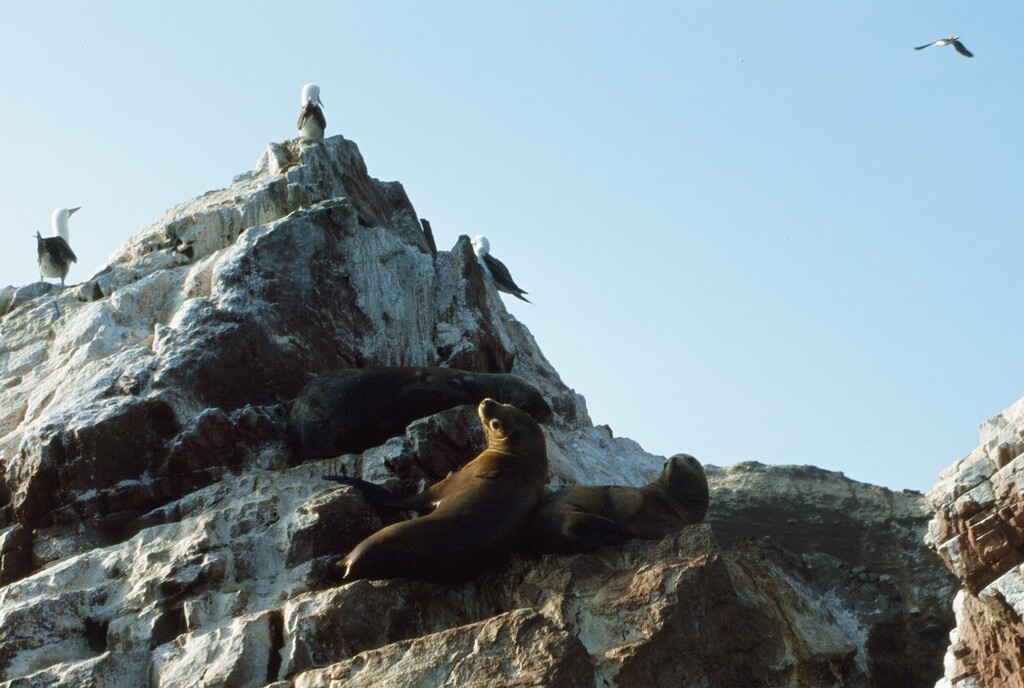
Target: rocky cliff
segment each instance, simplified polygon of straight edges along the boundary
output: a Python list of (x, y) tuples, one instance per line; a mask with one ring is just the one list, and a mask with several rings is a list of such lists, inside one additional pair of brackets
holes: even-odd
[(937, 688), (987, 686), (1024, 687), (1024, 509), (1024, 398), (981, 427), (979, 447), (942, 473), (940, 482), (928, 495), (937, 512), (930, 525), (927, 541), (961, 582), (954, 604), (956, 622), (945, 659), (945, 676)]
[[(913, 606), (927, 597), (932, 573), (916, 588), (916, 563), (901, 563), (907, 534), (925, 524), (916, 499), (880, 491), (880, 501), (839, 515), (799, 490), (785, 494), (797, 507), (781, 528), (764, 498), (770, 491), (723, 478), (711, 499), (718, 519), (666, 539), (572, 557), (514, 558), (506, 566), (462, 585), (444, 586), (400, 580), (332, 585), (325, 563), (380, 526), (382, 517), (356, 493), (319, 478), (342, 469), (375, 480), (434, 481), (479, 451), (480, 431), (471, 412), (461, 407), (415, 422), (402, 435), (362, 454), (297, 464), (284, 438), (288, 404), (311, 376), (339, 368), (387, 365), (438, 365), (482, 372), (515, 372), (540, 389), (555, 411), (545, 428), (553, 483), (645, 484), (659, 472), (663, 460), (591, 423), (582, 397), (563, 383), (525, 327), (509, 315), (481, 272), (465, 236), (449, 251), (433, 252), (403, 187), (371, 178), (354, 143), (335, 138), (270, 145), (254, 169), (226, 187), (183, 204), (126, 242), (96, 275), (64, 290), (41, 284), (0, 290), (0, 674), (1, 686), (317, 686), (321, 685), (882, 686), (925, 685), (910, 659), (916, 640)], [(860, 536), (802, 548), (796, 520), (842, 525)], [(779, 538), (794, 554), (764, 539), (733, 541), (762, 533)]]
[(911, 491), (897, 492), (851, 480), (841, 474), (809, 466), (766, 466), (755, 463), (743, 463), (723, 469), (709, 467), (708, 476), (713, 498), (708, 518), (721, 545), (728, 546), (742, 538), (754, 536), (770, 537), (777, 544), (793, 552), (809, 555), (825, 554), (838, 558), (861, 576), (880, 577), (898, 588), (902, 601), (901, 620), (907, 640), (907, 686), (931, 687), (942, 672), (948, 633), (954, 622), (951, 603), (956, 590), (956, 578), (942, 567), (923, 540), (933, 511), (924, 495)]

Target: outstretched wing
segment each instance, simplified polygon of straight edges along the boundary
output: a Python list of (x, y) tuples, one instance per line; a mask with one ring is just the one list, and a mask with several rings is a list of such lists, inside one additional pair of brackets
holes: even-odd
[(935, 45), (935, 42), (933, 42), (928, 44), (920, 46), (913, 48), (916, 50), (921, 50), (931, 46)]
[(970, 52), (959, 40), (953, 42), (954, 47), (958, 53), (966, 57), (973, 57), (973, 53)]

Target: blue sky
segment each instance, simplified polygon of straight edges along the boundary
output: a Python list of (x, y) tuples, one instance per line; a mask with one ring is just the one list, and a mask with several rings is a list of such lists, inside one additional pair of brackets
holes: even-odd
[[(1024, 395), (1024, 319), (1020, 315), (1024, 161), (1024, 61), (1018, 44), (1024, 9), (1019, 3), (591, 2), (442, 3), (424, 2), (337, 2), (304, 14), (283, 3), (132, 3), (0, 3), (0, 205), (0, 285), (37, 280), (32, 233), (47, 230), (54, 207), (82, 205), (72, 220), (72, 243), (80, 259), (68, 278), (74, 284), (100, 268), (116, 247), (177, 203), (230, 183), (232, 176), (251, 168), (268, 142), (293, 137), (301, 84), (312, 80), (322, 87), (329, 132), (357, 141), (373, 176), (402, 182), (420, 215), (431, 220), (440, 247), (451, 247), (459, 234), (483, 233), (534, 303), (505, 300), (511, 312), (529, 327), (565, 382), (586, 396), (592, 417), (656, 453), (690, 452), (707, 463), (810, 463), (891, 488), (929, 489), (942, 469), (977, 445), (977, 425)], [(911, 48), (955, 33), (977, 56), (967, 60), (948, 48)]]

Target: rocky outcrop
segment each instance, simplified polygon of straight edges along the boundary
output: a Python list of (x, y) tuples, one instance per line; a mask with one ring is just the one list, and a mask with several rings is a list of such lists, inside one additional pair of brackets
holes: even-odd
[(87, 546), (108, 545), (133, 534), (145, 513), (240, 469), (285, 466), (291, 458), (279, 440), (283, 407), (311, 376), (340, 367), (409, 364), (443, 365), (484, 372), (517, 372), (542, 390), (555, 408), (557, 436), (551, 437), (553, 469), (562, 480), (579, 480), (579, 452), (603, 456), (615, 445), (629, 458), (623, 470), (605, 457), (589, 469), (617, 480), (625, 473), (638, 477), (659, 460), (590, 426), (582, 398), (563, 385), (525, 329), (506, 314), (495, 292), (487, 290), (467, 240), (435, 257), (428, 251), (411, 205), (400, 186), (369, 179), (355, 145), (337, 136), (323, 143), (291, 142), (270, 147), (253, 173), (240, 177), (232, 187), (186, 203), (125, 244), (96, 276), (76, 287), (23, 300), (3, 317), (0, 361), (0, 454), (3, 458), (4, 520), (34, 534), (34, 565), (40, 566)]
[(1024, 402), (1023, 398), (998, 416), (981, 426), (979, 447), (942, 473), (940, 483), (927, 495), (937, 510), (926, 540), (963, 585), (955, 599), (956, 627), (950, 635), (950, 643), (945, 662), (945, 677), (937, 686), (944, 688), (983, 686), (1024, 687), (1024, 519)]
[(907, 648), (888, 652), (893, 662), (905, 664), (906, 685), (918, 688), (931, 687), (941, 674), (948, 633), (953, 623), (952, 604), (957, 582), (923, 542), (933, 511), (923, 495), (910, 491), (897, 492), (847, 479), (844, 475), (810, 466), (770, 466), (749, 462), (725, 468), (705, 467), (713, 497), (708, 517), (720, 542), (727, 546), (745, 537), (765, 536), (794, 553), (811, 555), (821, 553), (834, 556), (859, 572), (879, 575), (899, 589)]
[[(322, 461), (298, 463), (285, 440), (288, 403), (311, 376), (338, 368), (383, 365), (436, 365), (482, 372), (514, 372), (542, 391), (555, 413), (545, 430), (553, 483), (644, 484), (656, 477), (664, 460), (590, 422), (583, 398), (563, 383), (526, 328), (511, 317), (483, 276), (465, 236), (449, 251), (431, 251), (402, 186), (371, 179), (354, 143), (338, 138), (271, 145), (253, 170), (223, 189), (183, 204), (123, 244), (105, 267), (80, 285), (61, 289), (36, 285), (0, 292), (0, 682), (0, 686), (307, 686), (340, 684), (505, 685), (902, 686), (906, 636), (903, 582), (822, 553), (792, 554), (765, 540), (736, 542), (725, 520), (665, 539), (571, 557), (518, 558), (463, 585), (441, 586), (402, 580), (334, 585), (329, 562), (396, 514), (375, 511), (354, 491), (322, 481), (322, 474), (343, 472), (406, 490), (442, 477), (478, 452), (483, 439), (471, 408), (457, 408), (418, 421), (379, 447)], [(757, 534), (736, 520), (734, 532)]]

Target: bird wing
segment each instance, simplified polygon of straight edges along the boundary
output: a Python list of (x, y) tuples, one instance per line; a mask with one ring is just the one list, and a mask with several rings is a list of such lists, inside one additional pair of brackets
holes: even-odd
[(512, 278), (508, 269), (502, 262), (488, 253), (483, 256), (483, 260), (490, 271), (495, 282), (499, 289), (511, 294), (525, 301), (529, 301), (520, 295), (528, 293), (517, 286)]
[(297, 129), (301, 130), (305, 122), (310, 118), (314, 118), (322, 129), (326, 129), (326, 122), (325, 117), (319, 107), (312, 103), (307, 103), (303, 108), (300, 114), (297, 124)]
[(953, 42), (955, 50), (966, 57), (973, 57), (973, 53), (970, 52), (959, 40)]
[(77, 257), (67, 242), (62, 237), (56, 236), (43, 239), (46, 245), (46, 249), (51, 252), (56, 254), (61, 261), (68, 262), (77, 262)]
[(930, 43), (925, 45), (920, 46), (913, 48), (916, 50), (921, 50), (931, 46), (935, 45), (936, 41), (935, 43), (934, 41)]

